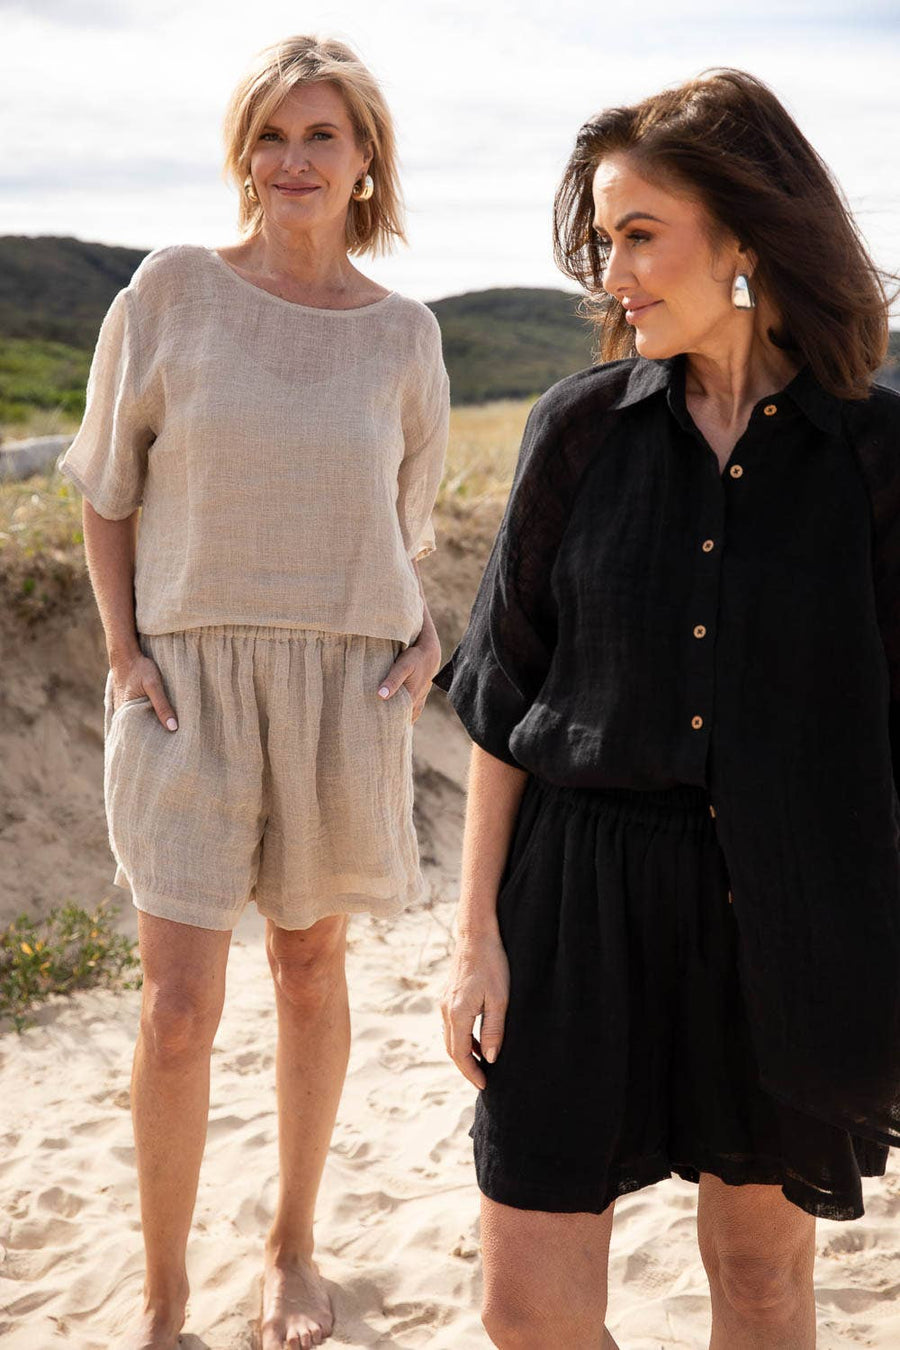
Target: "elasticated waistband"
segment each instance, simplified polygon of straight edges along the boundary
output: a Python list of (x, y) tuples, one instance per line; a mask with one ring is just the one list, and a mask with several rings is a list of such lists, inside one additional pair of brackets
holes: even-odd
[[(288, 642), (292, 641), (313, 640), (337, 643), (359, 640), (359, 635), (301, 626), (226, 623), (222, 624), (198, 626), (160, 634), (141, 634), (152, 640), (160, 637), (196, 640), (224, 637), (243, 639)], [(396, 643), (396, 639), (369, 637), (370, 642)]]
[(674, 814), (680, 818), (691, 817), (699, 821), (711, 822), (710, 795), (706, 786), (679, 783), (662, 789), (633, 789), (617, 787), (594, 788), (556, 784), (532, 775), (529, 780), (533, 790), (561, 804), (580, 809), (601, 812), (625, 813), (631, 818), (657, 818)]

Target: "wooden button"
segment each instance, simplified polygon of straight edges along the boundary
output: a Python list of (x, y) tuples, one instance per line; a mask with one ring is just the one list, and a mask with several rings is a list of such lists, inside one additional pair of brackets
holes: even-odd
[(735, 464), (730, 469), (730, 477), (737, 479), (743, 475), (743, 468), (739, 464)]
[(714, 549), (715, 545), (713, 539), (706, 539), (702, 544), (702, 549), (705, 553), (709, 553)]
[(731, 891), (729, 889), (728, 894), (728, 902), (729, 904), (733, 904), (733, 896)]
[(691, 724), (693, 729), (698, 729), (702, 728), (703, 724), (703, 719), (700, 715), (695, 715), (692, 719)]
[(710, 817), (715, 818), (716, 816), (716, 811), (713, 805), (710, 802), (709, 809)]
[(763, 411), (766, 416), (770, 416), (774, 415), (777, 411), (777, 405), (773, 404), (768, 404), (770, 405), (766, 405)]
[(706, 634), (706, 626), (699, 624), (693, 628), (693, 635), (698, 639), (702, 639)]

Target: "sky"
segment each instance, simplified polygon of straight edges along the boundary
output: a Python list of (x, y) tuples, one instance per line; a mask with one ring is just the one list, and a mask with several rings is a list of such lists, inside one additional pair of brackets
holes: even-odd
[(571, 286), (553, 264), (550, 229), (553, 194), (579, 127), (594, 111), (632, 101), (717, 65), (742, 67), (769, 83), (836, 174), (879, 266), (900, 273), (900, 3), (896, 0), (783, 0), (733, 6), (726, 0), (644, 0), (635, 5), (605, 0), (350, 0), (325, 6), (258, 0), (242, 5), (213, 0), (0, 0), (0, 234), (57, 234), (148, 249), (180, 241), (219, 246), (237, 241), (236, 192), (222, 180), (221, 120), (230, 92), (257, 50), (298, 31), (340, 37), (352, 44), (382, 83), (397, 125), (410, 245), (387, 259), (364, 259), (363, 270), (383, 284), (423, 300), (494, 286)]

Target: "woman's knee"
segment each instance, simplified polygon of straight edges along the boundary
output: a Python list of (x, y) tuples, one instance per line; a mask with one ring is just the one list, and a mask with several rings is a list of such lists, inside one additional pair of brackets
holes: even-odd
[(796, 1315), (797, 1307), (806, 1300), (808, 1275), (806, 1259), (797, 1253), (784, 1253), (776, 1256), (749, 1256), (745, 1254), (720, 1255), (710, 1276), (718, 1285), (722, 1296), (736, 1314), (746, 1321), (773, 1327), (789, 1322)]
[(304, 930), (284, 930), (270, 923), (267, 927), (266, 951), (275, 984), (279, 994), (291, 1005), (307, 1010), (321, 1006), (342, 988), (346, 945), (347, 915), (328, 916)]
[(144, 1047), (155, 1059), (165, 1062), (188, 1060), (209, 1055), (221, 1013), (221, 999), (204, 988), (182, 984), (149, 985), (145, 982), (140, 1025)]

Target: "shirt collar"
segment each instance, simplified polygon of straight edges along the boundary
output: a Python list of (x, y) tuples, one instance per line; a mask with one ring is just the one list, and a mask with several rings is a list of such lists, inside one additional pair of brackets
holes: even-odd
[[(630, 372), (624, 389), (612, 406), (617, 409), (633, 405), (665, 389), (668, 404), (673, 415), (685, 430), (694, 431), (694, 425), (687, 408), (685, 396), (686, 359), (683, 354), (660, 360), (637, 358)], [(826, 434), (838, 434), (842, 424), (840, 399), (823, 388), (807, 365), (779, 392), (771, 396), (772, 401), (786, 397), (815, 425)]]

